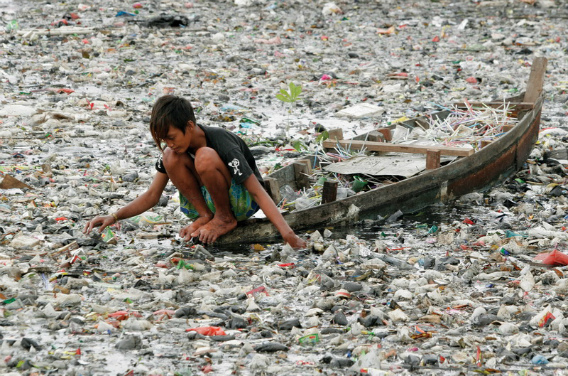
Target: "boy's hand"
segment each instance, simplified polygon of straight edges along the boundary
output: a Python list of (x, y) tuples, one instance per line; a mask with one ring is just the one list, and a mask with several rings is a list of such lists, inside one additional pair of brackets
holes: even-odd
[(306, 241), (299, 237), (294, 233), (292, 231), (292, 233), (284, 237), (284, 242), (288, 244), (294, 249), (302, 249), (307, 247)]
[(95, 227), (99, 226), (99, 228), (98, 232), (101, 233), (106, 227), (111, 225), (115, 223), (116, 222), (115, 218), (111, 215), (107, 215), (109, 216), (98, 216), (92, 219), (91, 221), (87, 222), (83, 231), (84, 234), (89, 234)]

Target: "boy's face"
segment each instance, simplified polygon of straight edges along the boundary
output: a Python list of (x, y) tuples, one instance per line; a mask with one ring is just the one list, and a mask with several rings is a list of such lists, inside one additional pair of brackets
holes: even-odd
[(173, 150), (177, 154), (181, 154), (186, 153), (190, 145), (192, 137), (191, 136), (191, 132), (192, 128), (190, 124), (192, 122), (188, 122), (188, 125), (185, 130), (185, 134), (179, 129), (170, 125), (168, 132), (164, 141), (169, 148)]

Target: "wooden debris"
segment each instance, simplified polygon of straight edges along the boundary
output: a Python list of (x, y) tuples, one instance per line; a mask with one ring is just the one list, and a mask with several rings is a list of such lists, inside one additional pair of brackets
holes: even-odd
[(335, 201), (337, 197), (337, 193), (338, 183), (337, 181), (331, 181), (329, 180), (324, 182), (323, 189), (322, 200), (322, 204)]

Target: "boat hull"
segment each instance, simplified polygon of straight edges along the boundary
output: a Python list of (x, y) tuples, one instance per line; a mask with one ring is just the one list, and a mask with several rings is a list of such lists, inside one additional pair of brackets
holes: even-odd
[[(371, 212), (375, 215), (388, 216), (399, 210), (405, 213), (415, 212), (430, 205), (455, 199), (472, 192), (486, 190), (502, 182), (521, 168), (527, 160), (538, 137), (542, 99), (541, 97), (535, 105), (534, 109), (527, 112), (515, 127), (498, 139), (470, 156), (456, 160), (452, 163), (396, 183), (360, 193), (342, 200), (320, 205), (315, 207), (284, 214), (284, 218), (294, 230), (342, 225), (354, 222), (361, 216)], [(221, 245), (225, 243), (266, 241), (277, 237), (278, 233), (272, 224), (266, 219), (255, 219), (241, 222), (236, 229), (218, 240)], [(292, 166), (289, 171), (280, 171), (279, 176), (293, 176)]]

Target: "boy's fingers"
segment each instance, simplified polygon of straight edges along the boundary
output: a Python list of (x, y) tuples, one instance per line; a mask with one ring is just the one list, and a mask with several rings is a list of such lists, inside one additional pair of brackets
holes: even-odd
[(89, 222), (85, 225), (84, 231), (82, 231), (86, 234), (89, 234), (92, 229), (92, 224), (93, 223)]

